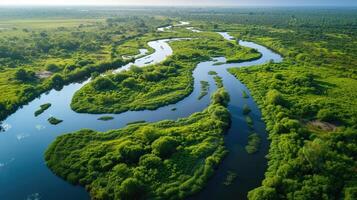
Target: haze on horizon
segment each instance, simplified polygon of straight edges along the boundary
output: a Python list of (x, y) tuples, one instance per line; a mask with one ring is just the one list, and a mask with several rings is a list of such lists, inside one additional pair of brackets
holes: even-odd
[(133, 5), (138, 6), (142, 5), (159, 6), (221, 6), (357, 6), (357, 0), (340, 0), (339, 1), (333, 0), (297, 0), (293, 1), (279, 0), (199, 0), (201, 1), (195, 0), (134, 0), (136, 1), (128, 0), (66, 0), (12, 0), (1, 0), (0, 5), (7, 6), (38, 5), (104, 5)]

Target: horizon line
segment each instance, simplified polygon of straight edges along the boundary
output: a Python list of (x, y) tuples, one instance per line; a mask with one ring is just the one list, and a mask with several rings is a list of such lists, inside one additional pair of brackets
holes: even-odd
[(160, 5), (144, 4), (94, 4), (24, 4), (20, 5), (16, 4), (0, 4), (0, 7), (81, 7), (79, 6), (88, 7), (106, 7), (110, 6), (121, 7), (218, 7), (251, 7), (303, 7), (346, 7), (350, 8), (352, 7), (357, 8), (357, 4), (355, 5), (323, 5), (319, 4), (313, 5), (248, 5), (226, 4), (210, 4), (202, 6), (203, 5), (186, 5), (182, 4), (172, 5), (164, 4)]

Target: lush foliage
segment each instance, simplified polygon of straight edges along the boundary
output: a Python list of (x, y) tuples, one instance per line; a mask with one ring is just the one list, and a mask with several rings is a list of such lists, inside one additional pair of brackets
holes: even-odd
[[(271, 142), (269, 154), (269, 167), (262, 186), (250, 192), (248, 196), (251, 199), (274, 199), (278, 198), (291, 199), (333, 199), (338, 196), (347, 196), (354, 195), (352, 187), (355, 187), (356, 179), (354, 171), (356, 165), (355, 156), (357, 152), (356, 117), (355, 90), (357, 83), (355, 79), (335, 76), (342, 73), (335, 69), (322, 68), (315, 68), (311, 66), (303, 66), (290, 63), (286, 61), (281, 64), (269, 64), (262, 66), (230, 70), (249, 87), (255, 99), (262, 109)], [(335, 126), (335, 129), (324, 129), (321, 125)]]
[[(152, 66), (141, 68), (133, 65), (130, 70), (113, 75), (108, 75), (105, 77), (99, 77), (76, 92), (72, 100), (71, 106), (76, 112), (97, 113), (119, 113), (130, 110), (155, 109), (161, 106), (176, 102), (189, 95), (193, 89), (193, 82), (192, 71), (200, 61), (208, 60), (214, 56), (229, 56), (230, 53), (237, 51), (243, 47), (225, 40), (216, 33), (208, 33), (192, 34), (187, 36), (195, 37), (199, 37), (199, 39), (194, 39), (174, 42), (170, 43), (173, 49), (174, 54), (162, 63)], [(209, 87), (203, 84), (202, 89), (202, 93), (199, 98), (205, 96)], [(147, 35), (140, 39), (146, 41), (154, 39), (151, 36)], [(178, 36), (184, 37), (188, 34), (177, 32)], [(248, 50), (243, 52), (250, 54)]]
[(122, 129), (101, 133), (89, 130), (83, 130), (58, 137), (54, 143), (49, 147), (46, 153), (47, 164), (55, 173), (74, 184), (86, 185), (93, 199), (181, 199), (200, 190), (204, 185), (226, 153), (223, 142), (224, 131), (229, 127), (229, 114), (225, 106), (229, 99), (228, 95), (222, 87), (213, 96), (211, 105), (204, 111), (177, 121), (163, 121), (151, 124), (134, 124)]
[[(103, 72), (109, 69), (118, 68), (131, 60), (123, 60), (122, 56), (127, 55), (134, 55), (138, 53), (138, 46), (132, 45), (133, 50), (126, 46), (127, 51), (121, 51), (120, 45), (125, 45), (125, 43), (135, 36), (139, 36), (154, 29), (158, 25), (167, 23), (165, 19), (130, 17), (121, 16), (105, 20), (92, 16), (91, 19), (56, 19), (33, 20), (26, 18), (27, 20), (0, 19), (1, 23), (0, 32), (0, 89), (2, 93), (0, 97), (0, 120), (4, 119), (7, 115), (13, 112), (19, 107), (30, 101), (44, 92), (53, 88), (60, 89), (65, 84), (88, 77), (94, 72)], [(23, 12), (14, 12), (20, 15)], [(147, 47), (146, 42), (144, 47)]]

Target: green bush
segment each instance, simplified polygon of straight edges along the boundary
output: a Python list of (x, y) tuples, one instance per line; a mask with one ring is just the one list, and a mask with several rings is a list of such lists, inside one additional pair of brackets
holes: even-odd
[(100, 77), (96, 78), (93, 82), (93, 84), (92, 84), (95, 89), (103, 91), (104, 90), (109, 90), (113, 88), (114, 88), (115, 85), (114, 84), (109, 78), (105, 77)]
[(54, 72), (59, 72), (61, 69), (59, 66), (53, 63), (51, 63), (47, 65), (46, 68), (47, 71), (53, 72), (56, 73)]
[(137, 200), (144, 199), (146, 195), (146, 192), (145, 185), (143, 184), (138, 180), (134, 178), (129, 178), (124, 181), (123, 182), (120, 187), (120, 195), (119, 193), (120, 199), (135, 199)]
[(324, 121), (329, 122), (336, 120), (336, 114), (332, 111), (329, 109), (323, 109), (319, 110), (316, 117), (320, 120)]
[(64, 80), (62, 76), (58, 74), (54, 74), (51, 78), (51, 84), (53, 88), (57, 89), (61, 89), (64, 84)]
[(251, 200), (269, 200), (278, 199), (278, 196), (276, 190), (273, 188), (262, 186), (255, 189), (254, 189), (248, 193), (248, 199)]
[[(217, 102), (213, 105), (213, 99), (211, 105), (202, 112), (196, 113), (187, 118), (183, 118), (176, 121), (167, 120), (150, 124), (146, 123), (133, 124), (123, 128), (102, 133), (85, 129), (72, 133), (60, 136), (50, 145), (45, 154), (46, 164), (58, 175), (75, 184), (79, 183), (88, 189), (92, 199), (183, 199), (197, 192), (203, 188), (226, 153), (224, 145), (223, 134), (229, 127), (229, 113), (227, 109)], [(223, 89), (217, 94), (226, 96)], [(223, 97), (216, 98), (225, 99)]]
[(250, 113), (251, 111), (251, 110), (247, 104), (246, 103), (243, 107), (243, 114), (246, 115)]
[(268, 104), (277, 105), (284, 105), (284, 100), (282, 95), (279, 91), (275, 90), (270, 90), (267, 92), (266, 99), (266, 100)]
[(176, 140), (174, 138), (167, 136), (163, 136), (154, 141), (151, 146), (152, 148), (152, 152), (162, 158), (166, 158), (170, 156), (171, 154), (175, 152), (178, 144)]

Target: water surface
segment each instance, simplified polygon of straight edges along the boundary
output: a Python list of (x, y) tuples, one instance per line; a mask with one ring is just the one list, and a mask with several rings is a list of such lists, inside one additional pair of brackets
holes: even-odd
[[(227, 72), (226, 68), (256, 65), (273, 60), (277, 62), (281, 61), (281, 57), (264, 47), (251, 42), (240, 41), (241, 45), (256, 49), (264, 55), (259, 60), (234, 64), (228, 64), (217, 66), (212, 65), (217, 61), (201, 62), (193, 72), (194, 80), (194, 91), (186, 98), (175, 104), (165, 106), (153, 111), (131, 111), (120, 114), (113, 114), (114, 120), (110, 121), (98, 121), (97, 118), (104, 115), (75, 113), (70, 107), (71, 98), (75, 92), (88, 82), (74, 83), (66, 86), (60, 91), (52, 90), (29, 103), (7, 118), (4, 122), (7, 131), (0, 133), (0, 199), (10, 200), (15, 199), (35, 199), (68, 200), (89, 199), (88, 193), (81, 187), (71, 185), (55, 175), (46, 167), (43, 155), (47, 147), (56, 137), (65, 133), (76, 131), (82, 128), (88, 128), (99, 131), (104, 131), (120, 128), (131, 122), (141, 120), (152, 122), (168, 119), (175, 120), (203, 110), (209, 105), (211, 93), (216, 89), (212, 76), (208, 75), (208, 71), (215, 70), (223, 79), (224, 86), (232, 97), (228, 108), (232, 115), (232, 126), (225, 138), (227, 148), (230, 152), (220, 166), (217, 172), (204, 190), (195, 197), (201, 199), (241, 199), (245, 197), (247, 191), (259, 185), (266, 167), (266, 162), (264, 158), (268, 148), (264, 124), (260, 119), (261, 115), (252, 98), (242, 99), (242, 90), (248, 91), (244, 85)], [(173, 54), (168, 42), (173, 41), (168, 39), (149, 42), (149, 46), (155, 49), (155, 53), (138, 59), (133, 63), (124, 66), (116, 71), (117, 73), (128, 68), (133, 64), (140, 66), (145, 66), (163, 61), (168, 56)], [(253, 120), (254, 118), (256, 132), (262, 136), (262, 145), (259, 153), (252, 155), (245, 153), (244, 149), (249, 131), (242, 114), (242, 108), (245, 103), (251, 107)], [(237, 172), (238, 178), (231, 186), (227, 187), (222, 184), (228, 170)], [(200, 100), (197, 99), (200, 94), (200, 84), (201, 80), (210, 82), (209, 94)], [(52, 103), (51, 107), (38, 117), (34, 117), (34, 113), (43, 103)], [(56, 126), (51, 125), (46, 121), (51, 115), (64, 120), (64, 122)], [(217, 58), (219, 62), (226, 60), (223, 58)], [(229, 34), (222, 34), (228, 39)], [(177, 108), (176, 112), (171, 110)]]

